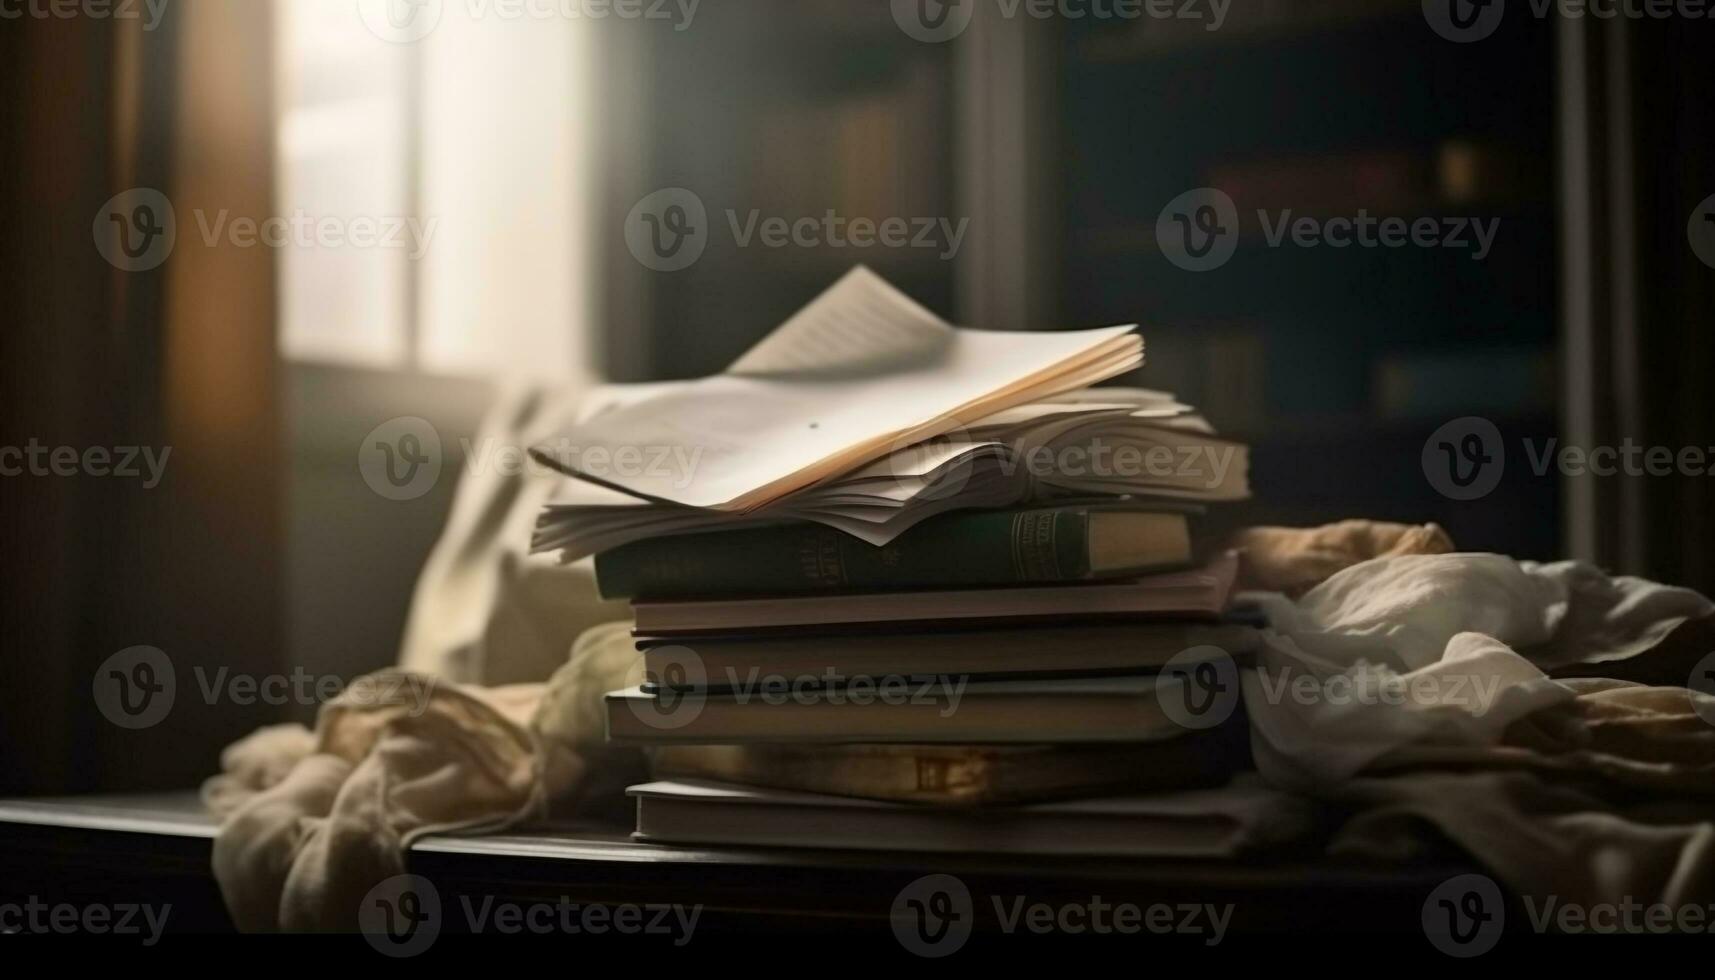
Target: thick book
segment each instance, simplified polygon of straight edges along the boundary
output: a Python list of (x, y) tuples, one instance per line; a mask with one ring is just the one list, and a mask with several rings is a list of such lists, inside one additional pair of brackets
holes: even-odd
[(879, 547), (824, 525), (804, 521), (762, 528), (668, 536), (639, 541), (599, 554), (595, 562), (597, 585), (603, 597), (656, 600), (1042, 584), (1135, 575), (1189, 564), (1193, 555), (1187, 514), (1168, 510), (1107, 505), (951, 513), (932, 519)]
[(1176, 859), (1219, 859), (1235, 857), (1297, 838), (1313, 826), (1314, 812), (1306, 801), (1264, 786), (1254, 775), (1215, 789), (1097, 798), (1026, 806), (983, 808), (938, 808), (689, 780), (660, 781), (631, 787), (627, 792), (638, 802), (635, 840), (704, 846), (832, 848), (887, 851), (1013, 853)]
[[(605, 695), (608, 741), (627, 744), (867, 743), (994, 744), (1153, 742), (1182, 736), (1192, 731), (1174, 711), (1192, 699), (1181, 674), (1031, 681), (977, 681), (947, 677), (835, 692), (763, 685), (734, 695), (668, 690), (653, 692), (637, 687)], [(1225, 719), (1228, 723), (1242, 713), (1236, 710)], [(1224, 682), (1237, 685), (1236, 675)]]
[(970, 676), (974, 679), (1146, 673), (1157, 671), (1189, 651), (1204, 651), (1209, 657), (1227, 656), (1237, 662), (1249, 662), (1262, 643), (1259, 629), (1239, 623), (1116, 622), (1110, 623), (1022, 626), (1005, 629), (885, 632), (863, 631), (807, 637), (795, 635), (720, 636), (704, 638), (637, 638), (644, 661), (644, 676), (655, 683), (686, 688), (731, 689), (758, 674), (851, 681), (896, 677)]
[(663, 637), (890, 623), (945, 623), (952, 622), (1010, 624), (1034, 620), (1071, 621), (1131, 617), (1214, 619), (1227, 609), (1238, 568), (1237, 554), (1225, 553), (1200, 568), (1133, 579), (1056, 585), (669, 602), (641, 601), (633, 602), (636, 635)]
[(1223, 785), (1248, 759), (1247, 732), (1230, 726), (1151, 744), (994, 746), (990, 745), (676, 745), (656, 747), (651, 754), (651, 772), (656, 779), (699, 779), (795, 791), (940, 806), (973, 806), (1032, 803), (1112, 793), (1167, 791)]

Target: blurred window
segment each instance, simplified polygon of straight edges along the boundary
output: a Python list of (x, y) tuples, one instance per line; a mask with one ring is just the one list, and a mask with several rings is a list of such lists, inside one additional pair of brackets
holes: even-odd
[(578, 19), (501, 19), (489, 5), (441, 4), (431, 30), (416, 40), (389, 39), (364, 22), (363, 5), (348, 0), (293, 0), (278, 3), (278, 217), (289, 223), (280, 256), (281, 353), (289, 359), (459, 375), (529, 375), (561, 380), (587, 375), (590, 201), (588, 32)]

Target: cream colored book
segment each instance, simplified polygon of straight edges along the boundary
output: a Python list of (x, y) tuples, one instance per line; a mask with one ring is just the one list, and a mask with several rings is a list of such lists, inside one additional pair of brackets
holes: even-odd
[(1114, 796), (1014, 807), (958, 809), (905, 805), (692, 780), (661, 781), (631, 787), (627, 793), (637, 800), (636, 840), (705, 846), (830, 848), (896, 851), (1081, 855), (1150, 858), (1228, 859), (1295, 839), (1313, 827), (1314, 811), (1309, 802), (1267, 787), (1252, 774), (1221, 788), (1129, 796)]

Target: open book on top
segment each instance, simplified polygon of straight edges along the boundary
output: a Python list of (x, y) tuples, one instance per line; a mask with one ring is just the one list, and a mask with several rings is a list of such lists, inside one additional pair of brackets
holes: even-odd
[[(678, 386), (572, 426), (532, 451), (539, 460), (566, 473), (644, 499), (724, 512), (747, 513), (887, 456), (890, 452), (951, 432), (1002, 412), (1111, 379), (1143, 364), (1143, 344), (1133, 325), (1074, 332), (993, 332), (953, 328), (865, 268), (859, 266), (719, 375)], [(687, 474), (652, 468), (594, 468), (585, 461), (641, 452), (669, 453), (697, 461)]]

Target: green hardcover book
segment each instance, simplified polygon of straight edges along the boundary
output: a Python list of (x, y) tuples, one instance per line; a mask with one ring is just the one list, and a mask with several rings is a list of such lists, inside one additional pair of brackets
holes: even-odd
[(1189, 521), (1182, 511), (1109, 506), (1062, 507), (1000, 512), (958, 512), (934, 518), (906, 532), (889, 545), (877, 547), (833, 529), (810, 523), (652, 538), (626, 545), (596, 557), (596, 573), (603, 597), (659, 600), (847, 592), (867, 592), (1059, 583), (1128, 576), (1186, 565), (1192, 561)]

